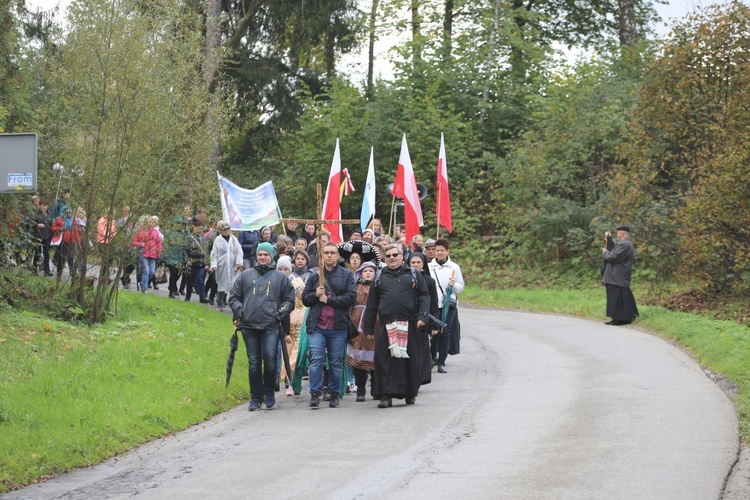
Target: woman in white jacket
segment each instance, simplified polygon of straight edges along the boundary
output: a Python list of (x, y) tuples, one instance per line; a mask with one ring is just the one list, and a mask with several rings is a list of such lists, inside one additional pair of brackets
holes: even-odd
[(217, 230), (220, 234), (216, 238), (212, 249), (210, 258), (211, 264), (211, 270), (215, 273), (215, 277), (217, 284), (217, 310), (222, 312), (226, 304), (227, 293), (231, 290), (235, 280), (243, 270), (243, 250), (237, 238), (231, 233), (231, 229), (228, 223), (221, 221), (217, 225)]

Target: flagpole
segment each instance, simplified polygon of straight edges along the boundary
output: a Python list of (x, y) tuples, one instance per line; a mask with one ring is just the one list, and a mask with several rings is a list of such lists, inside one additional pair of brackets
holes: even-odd
[(436, 216), (437, 222), (436, 226), (437, 232), (436, 240), (440, 240), (440, 216), (441, 210), (440, 212), (441, 200), (441, 193), (442, 185), (438, 182), (437, 189), (437, 212)]
[(391, 237), (392, 232), (391, 232), (393, 221), (393, 213), (395, 204), (395, 200), (396, 198), (394, 195), (392, 199), (392, 204), (390, 212), (389, 221), (388, 233), (386, 234)]

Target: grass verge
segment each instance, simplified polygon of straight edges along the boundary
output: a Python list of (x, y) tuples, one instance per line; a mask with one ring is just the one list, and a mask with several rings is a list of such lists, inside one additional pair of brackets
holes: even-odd
[(28, 483), (96, 463), (157, 437), (175, 432), (235, 406), (248, 398), (247, 361), (241, 349), (236, 358), (234, 375), (228, 389), (224, 388), (228, 340), (233, 331), (230, 318), (199, 305), (133, 293), (122, 293), (119, 300), (120, 312), (115, 320), (93, 327), (74, 325), (5, 306), (1, 309), (0, 334), (0, 492), (18, 488)]
[[(670, 311), (661, 307), (639, 305), (640, 316), (635, 325), (668, 340), (673, 340), (688, 349), (702, 365), (736, 385), (737, 393), (733, 399), (738, 413), (741, 437), (744, 443), (750, 442), (750, 328), (732, 321), (712, 319), (698, 314)], [(481, 289), (475, 286), (468, 286), (460, 298), (475, 305), (577, 316), (605, 321), (605, 293), (603, 288), (594, 286), (586, 289), (565, 289), (535, 288), (492, 290)], [(638, 303), (642, 304), (648, 292), (635, 286), (633, 290)]]

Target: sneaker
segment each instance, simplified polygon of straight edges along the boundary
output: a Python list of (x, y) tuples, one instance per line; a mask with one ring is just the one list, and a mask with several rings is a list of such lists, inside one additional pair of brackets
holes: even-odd
[(209, 300), (208, 300), (204, 298), (200, 298), (200, 303), (206, 304), (204, 303), (209, 303)]
[(286, 387), (286, 391), (285, 392), (286, 396), (290, 396), (289, 397), (294, 395), (294, 390), (291, 386), (287, 386), (289, 387)]
[(332, 395), (330, 400), (329, 403), (329, 407), (334, 408), (336, 408), (340, 406), (340, 401), (338, 395)]
[(309, 406), (315, 408), (319, 406), (320, 402), (320, 398), (317, 394), (313, 394), (315, 395), (312, 395), (309, 404)]
[(329, 393), (328, 389), (324, 389), (322, 399), (325, 401), (330, 401), (331, 397), (332, 397), (330, 391)]
[(438, 373), (443, 373), (443, 374), (447, 373), (447, 371), (444, 363), (439, 363), (438, 366)]
[(256, 411), (260, 409), (261, 409), (261, 403), (258, 401), (252, 400), (249, 405), (248, 410), (251, 411)]
[(273, 395), (266, 397), (265, 402), (266, 403), (264, 403), (267, 409), (269, 409), (273, 408), (275, 404), (275, 399)]
[(366, 400), (366, 392), (364, 389), (360, 390), (358, 389), (357, 391), (356, 402), (365, 402)]
[(391, 398), (387, 397), (381, 397), (378, 406), (378, 408), (387, 408), (392, 406), (392, 402)]

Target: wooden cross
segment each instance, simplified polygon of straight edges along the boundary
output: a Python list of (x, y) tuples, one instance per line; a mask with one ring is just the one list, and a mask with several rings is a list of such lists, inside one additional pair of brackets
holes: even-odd
[[(323, 213), (322, 188), (321, 184), (317, 184), (317, 219), (279, 219), (283, 223), (312, 224), (316, 226), (317, 232), (316, 240), (318, 251), (319, 277), (319, 286), (324, 287), (324, 270), (323, 257), (322, 238), (323, 226), (326, 224), (359, 224), (360, 220), (356, 219), (328, 220), (323, 220)], [(338, 195), (338, 193), (331, 193), (331, 195)]]

